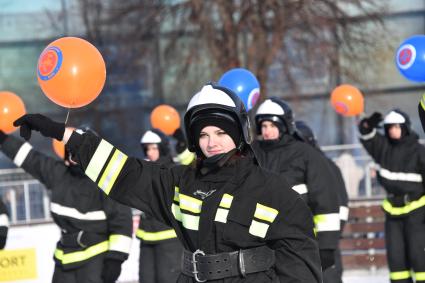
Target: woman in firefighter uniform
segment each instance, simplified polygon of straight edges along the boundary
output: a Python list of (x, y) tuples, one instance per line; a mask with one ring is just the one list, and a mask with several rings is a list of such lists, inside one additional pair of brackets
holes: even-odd
[[(298, 139), (302, 141), (307, 143), (317, 150), (324, 156), (325, 156), (329, 166), (331, 169), (334, 177), (331, 183), (334, 187), (334, 191), (338, 194), (339, 204), (339, 210), (340, 222), (341, 226), (340, 233), (341, 235), (343, 233), (343, 229), (348, 219), (349, 212), (348, 205), (348, 194), (346, 190), (345, 183), (341, 172), (338, 166), (329, 158), (327, 158), (323, 151), (320, 148), (318, 144), (314, 134), (311, 128), (303, 121), (295, 121), (295, 128), (296, 128), (294, 136)], [(323, 283), (342, 283), (342, 277), (343, 269), (342, 265), (341, 252), (338, 246), (335, 252), (335, 265), (331, 268), (326, 269), (323, 273)]]
[(5, 205), (0, 199), (0, 250), (4, 248), (6, 244), (7, 234), (8, 234), (9, 220), (7, 210)]
[(425, 282), (425, 200), (424, 187), (425, 159), (425, 148), (419, 144), (417, 134), (411, 129), (409, 116), (398, 109), (394, 109), (387, 114), (383, 120), (385, 135), (378, 133), (377, 128), (382, 120), (382, 115), (376, 112), (369, 117), (361, 120), (359, 125), (360, 141), (379, 167), (378, 172), (378, 180), (387, 192), (387, 197), (382, 204), (386, 215), (385, 232), (388, 264), (389, 264), (391, 283), (411, 283), (415, 277), (415, 282)]
[(1, 132), (0, 133), (4, 138), (1, 148), (2, 152), (16, 164), (44, 184), (47, 189), (51, 191), (51, 205), (50, 209), (53, 219), (61, 231), (61, 237), (57, 244), (54, 254), (55, 266), (52, 282), (56, 283), (115, 282), (119, 276), (122, 262), (128, 258), (131, 243), (132, 227), (132, 217), (130, 208), (113, 201), (97, 191), (95, 186), (79, 167), (74, 165), (67, 151), (65, 161), (60, 161), (45, 155), (33, 149), (30, 144), (12, 136), (8, 136)]
[[(312, 216), (304, 201), (286, 185), (285, 180), (259, 167), (252, 156), (250, 146), (250, 124), (242, 102), (234, 93), (225, 88), (209, 84), (203, 87), (190, 101), (184, 119), (189, 151), (196, 152), (198, 158), (196, 168), (189, 166), (175, 166), (171, 168), (129, 157), (105, 141), (89, 133), (81, 135), (69, 129), (64, 132), (64, 125), (40, 115), (26, 115), (14, 122), (21, 127), (21, 134), (28, 139), (32, 129), (39, 130), (43, 135), (63, 139), (76, 155), (79, 162), (88, 176), (97, 183), (103, 192), (116, 200), (144, 211), (148, 211), (159, 220), (173, 227), (185, 248), (179, 282), (321, 282), (320, 261), (316, 242), (314, 238)], [(100, 182), (103, 176), (111, 176), (108, 182)]]
[[(157, 220), (147, 212), (141, 211), (139, 226), (135, 236), (140, 239), (139, 274), (139, 282), (144, 283), (167, 283), (176, 281), (180, 272), (180, 264), (183, 248), (173, 228), (170, 227)], [(140, 141), (145, 156), (145, 160), (155, 162), (167, 166), (173, 166), (173, 161), (170, 154), (168, 138), (163, 133), (156, 129), (152, 129), (145, 132)]]
[(300, 194), (312, 211), (319, 245), (321, 261), (323, 270), (333, 266), (335, 261), (334, 253), (338, 246), (340, 231), (339, 204), (337, 195), (330, 183), (333, 177), (326, 160), (322, 155), (310, 146), (298, 140), (293, 136), (295, 132), (293, 114), (292, 110), (286, 102), (277, 98), (271, 98), (264, 101), (257, 110), (255, 117), (257, 132), (260, 138), (255, 144), (255, 150), (261, 166), (283, 176), (294, 190)]

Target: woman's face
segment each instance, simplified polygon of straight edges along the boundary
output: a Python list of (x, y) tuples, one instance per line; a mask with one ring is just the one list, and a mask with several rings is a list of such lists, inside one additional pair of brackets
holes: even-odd
[(149, 144), (147, 145), (146, 156), (151, 161), (157, 161), (159, 158), (160, 152), (159, 154), (159, 149), (158, 144)]
[(261, 133), (264, 140), (275, 140), (279, 139), (279, 129), (273, 122), (269, 121), (263, 121), (261, 124)]
[(223, 130), (215, 126), (207, 126), (202, 129), (200, 135), (199, 140), (199, 144), (200, 148), (203, 153), (207, 158), (219, 154), (226, 153), (235, 148), (236, 146), (234, 142), (230, 136)]
[(397, 140), (401, 138), (402, 133), (401, 126), (398, 124), (393, 124), (389, 127), (388, 131), (389, 137), (392, 139)]

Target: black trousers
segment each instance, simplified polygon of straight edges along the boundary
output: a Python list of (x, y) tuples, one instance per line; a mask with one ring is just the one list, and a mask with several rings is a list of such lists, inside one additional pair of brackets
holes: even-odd
[(397, 218), (386, 216), (385, 231), (387, 256), (391, 279), (391, 283), (410, 283), (414, 282), (411, 277), (405, 278), (408, 272), (412, 270), (415, 274), (421, 276), (415, 280), (418, 282), (425, 282), (425, 207), (422, 207), (413, 211), (404, 217)]
[(181, 272), (181, 261), (183, 248), (180, 242), (176, 239), (172, 239), (161, 242), (157, 244), (146, 244), (141, 242), (140, 256), (139, 261), (139, 283), (165, 283), (176, 282), (178, 277)]
[(332, 266), (326, 269), (323, 273), (323, 283), (342, 283), (342, 275), (343, 269), (342, 265), (341, 252), (339, 248), (335, 250), (335, 264)]
[(85, 264), (81, 267), (75, 269), (67, 270), (63, 270), (61, 266), (56, 265), (54, 271), (53, 277), (52, 279), (52, 283), (102, 283), (102, 279), (101, 276), (103, 267), (104, 255), (105, 254), (101, 254), (91, 259)]

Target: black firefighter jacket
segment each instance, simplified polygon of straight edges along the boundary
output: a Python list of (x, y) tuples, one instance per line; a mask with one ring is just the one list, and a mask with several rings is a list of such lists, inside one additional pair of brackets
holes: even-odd
[(127, 259), (130, 250), (132, 230), (132, 220), (131, 209), (108, 198), (98, 190), (91, 180), (85, 176), (79, 167), (70, 168), (61, 161), (46, 156), (32, 149), (31, 145), (12, 136), (8, 136), (1, 149), (17, 166), (22, 168), (45, 185), (51, 193), (51, 206), (50, 210), (54, 220), (63, 233), (61, 239), (57, 244), (54, 256), (56, 263), (67, 269), (79, 267), (96, 255), (106, 254), (106, 258), (112, 258), (123, 261)]
[(334, 177), (331, 169), (326, 158), (317, 150), (311, 146), (305, 143), (300, 141), (289, 135), (285, 135), (278, 141), (257, 141), (254, 145), (255, 153), (262, 167), (283, 176), (288, 182), (292, 189), (299, 193), (309, 206), (313, 214), (316, 231), (320, 249), (336, 249), (338, 245), (340, 233), (339, 200), (335, 190)]
[(0, 249), (3, 249), (6, 243), (7, 235), (8, 234), (9, 220), (8, 216), (7, 209), (4, 203), (0, 200)]
[[(129, 157), (104, 140), (88, 132), (82, 135), (74, 132), (67, 144), (89, 177), (96, 183), (102, 191), (117, 201), (144, 211), (148, 211), (159, 220), (174, 228), (178, 237), (186, 249), (194, 252), (199, 249), (208, 254), (236, 251), (266, 245), (275, 251), (276, 261), (273, 267), (266, 271), (249, 274), (245, 277), (233, 277), (214, 281), (216, 282), (303, 282), (308, 283), (321, 282), (321, 274), (317, 243), (314, 239), (312, 218), (309, 210), (302, 199), (286, 185), (286, 181), (271, 173), (267, 173), (257, 166), (250, 157), (242, 158), (235, 163), (203, 176), (192, 167), (182, 165), (169, 168), (150, 162)], [(181, 274), (177, 282), (195, 282), (194, 278)], [(103, 176), (115, 176), (106, 184), (101, 182)]]
[(425, 147), (419, 144), (417, 134), (412, 131), (396, 143), (391, 143), (388, 138), (381, 134), (374, 128), (368, 133), (360, 136), (360, 140), (364, 147), (377, 164), (378, 172), (378, 180), (388, 193), (388, 197), (383, 203), (383, 208), (388, 215), (395, 217), (401, 217), (417, 209), (425, 206), (424, 184), (425, 160)]

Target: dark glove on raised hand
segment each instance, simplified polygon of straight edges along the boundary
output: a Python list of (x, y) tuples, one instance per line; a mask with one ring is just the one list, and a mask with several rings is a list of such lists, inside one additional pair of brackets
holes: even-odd
[(7, 137), (7, 133), (6, 135), (1, 129), (0, 131), (0, 145), (3, 144), (3, 143)]
[(425, 133), (425, 110), (422, 105), (421, 102), (418, 105), (418, 112), (422, 128)]
[(378, 112), (374, 112), (372, 115), (367, 118), (365, 118), (360, 121), (359, 128), (360, 133), (365, 134), (369, 133), (375, 128), (376, 128), (383, 119), (382, 114)]
[(34, 130), (39, 131), (42, 135), (46, 137), (50, 137), (60, 141), (62, 141), (65, 130), (65, 124), (63, 123), (56, 122), (47, 117), (40, 114), (26, 114), (15, 121), (14, 124), (15, 127), (20, 127), (20, 134), (25, 140), (29, 140), (31, 136), (31, 131)]
[(186, 151), (187, 145), (184, 133), (183, 132), (179, 127), (178, 130), (177, 128), (173, 134), (174, 139), (175, 138), (177, 142), (175, 146), (176, 152), (178, 153), (182, 153), (185, 149)]
[(320, 249), (319, 252), (323, 271), (332, 266), (335, 264), (335, 250), (331, 249)]
[(121, 266), (123, 262), (123, 261), (115, 259), (105, 259), (103, 268), (102, 273), (102, 278), (104, 283), (115, 283), (119, 276), (121, 272)]
[(6, 244), (6, 237), (2, 236), (0, 236), (0, 251), (2, 248), (3, 250)]

